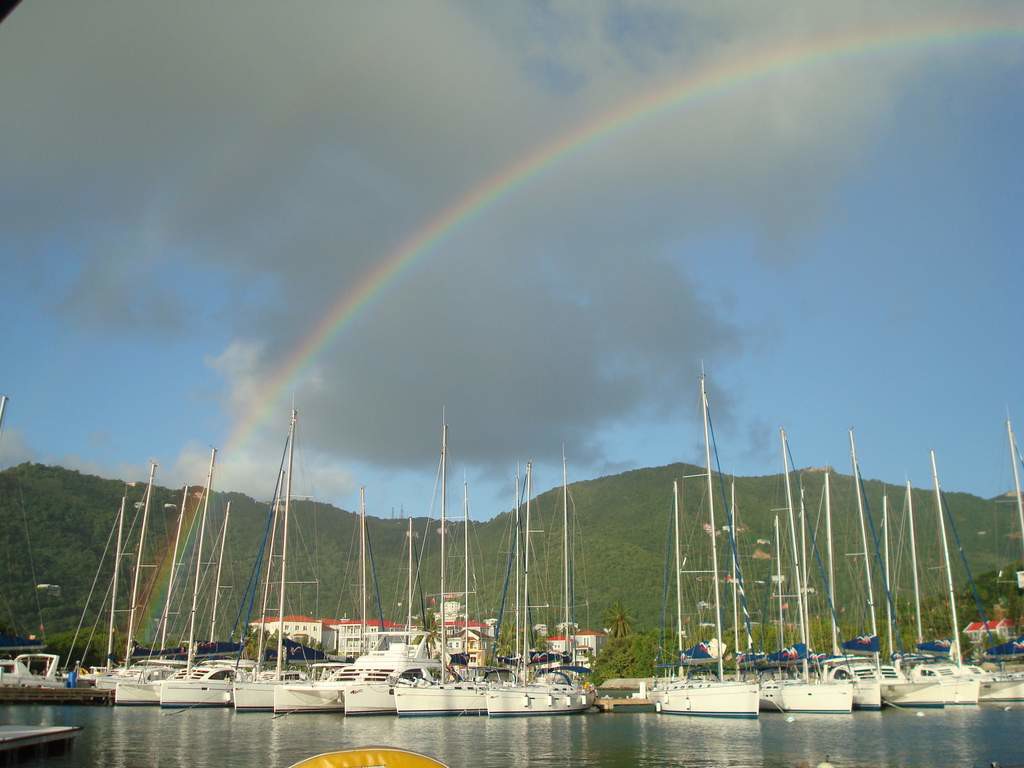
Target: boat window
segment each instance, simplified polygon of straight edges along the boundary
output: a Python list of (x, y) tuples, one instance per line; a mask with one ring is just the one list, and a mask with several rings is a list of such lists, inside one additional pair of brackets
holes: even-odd
[(232, 679), (233, 675), (232, 674), (233, 671), (229, 669), (224, 669), (226, 670), (221, 670), (214, 673), (208, 678), (211, 680), (227, 680)]

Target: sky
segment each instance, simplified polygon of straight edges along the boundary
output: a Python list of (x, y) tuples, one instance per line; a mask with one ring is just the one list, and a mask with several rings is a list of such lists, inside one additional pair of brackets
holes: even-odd
[[(778, 428), (785, 425), (797, 465), (849, 467), (848, 428), (855, 428), (863, 473), (893, 483), (930, 484), (929, 449), (936, 449), (943, 487), (992, 496), (1011, 487), (1005, 418), (1024, 420), (1020, 347), (1024, 178), (1024, 15), (1017, 4), (939, 1), (756, 4), (724, 1), (443, 2), (111, 2), (85, 4), (23, 2), (0, 27), (0, 287), (0, 392), (10, 396), (0, 441), (0, 467), (33, 460), (126, 479), (142, 479), (155, 459), (161, 484), (202, 483), (211, 446), (219, 449), (214, 487), (270, 497), (293, 403), (298, 410), (296, 492), (353, 508), (365, 484), (370, 515), (434, 511), (442, 417), (449, 425), (449, 478), (470, 484), (472, 516), (483, 520), (512, 506), (515, 464), (533, 460), (538, 491), (560, 484), (563, 445), (571, 481), (679, 461), (704, 461), (698, 377), (705, 370), (723, 471), (749, 476), (781, 471)], [(319, 343), (309, 343), (326, 317), (412, 242), (420, 245)], [(689, 98), (658, 99), (712, 73), (741, 72)], [(769, 69), (756, 64), (808, 49), (821, 51)], [(869, 40), (830, 55), (828, 40)], [(481, 188), (495, 192), (480, 206), (466, 203)]]

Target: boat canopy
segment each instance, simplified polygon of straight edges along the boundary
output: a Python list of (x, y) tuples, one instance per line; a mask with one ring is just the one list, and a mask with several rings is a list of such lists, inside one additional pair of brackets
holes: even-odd
[(12, 635), (0, 632), (0, 652), (23, 651), (41, 650), (45, 646), (41, 641), (28, 639), (22, 636)]
[(241, 652), (243, 648), (242, 644), (222, 641), (210, 641), (196, 643), (196, 649), (194, 658), (211, 658), (235, 655)]
[(990, 648), (985, 651), (986, 658), (1004, 660), (1008, 658), (1024, 657), (1024, 634), (1016, 639)]
[(848, 641), (842, 643), (842, 649), (848, 653), (857, 655), (860, 654), (867, 655), (879, 653), (881, 648), (880, 639), (877, 635), (860, 635)]
[(916, 647), (920, 652), (931, 656), (950, 656), (952, 644), (950, 640), (942, 639), (920, 643), (918, 643)]
[(181, 646), (171, 648), (159, 649), (150, 649), (136, 644), (131, 653), (131, 659), (149, 658), (153, 657), (177, 659), (185, 659), (186, 655), (186, 649)]
[[(325, 661), (328, 657), (323, 651), (309, 647), (285, 637), (283, 640), (283, 644), (285, 651), (285, 660), (291, 663), (302, 663), (321, 662)], [(277, 651), (276, 647), (264, 649), (264, 661), (277, 661)]]
[(770, 666), (783, 666), (801, 661), (806, 658), (808, 654), (806, 646), (802, 643), (797, 643), (789, 647), (782, 649), (767, 656), (766, 661)]
[(680, 653), (680, 664), (685, 665), (700, 665), (713, 663), (717, 661), (718, 655), (715, 651), (715, 643), (711, 642), (700, 642), (689, 649), (685, 650)]

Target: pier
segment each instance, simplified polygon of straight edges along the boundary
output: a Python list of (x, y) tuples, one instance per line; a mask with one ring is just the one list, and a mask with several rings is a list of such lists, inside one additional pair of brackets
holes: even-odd
[(98, 705), (112, 705), (114, 701), (114, 691), (90, 687), (74, 688), (56, 688), (34, 687), (0, 686), (0, 704), (25, 703)]
[(33, 759), (44, 758), (63, 754), (71, 749), (74, 740), (83, 728), (76, 726), (22, 726), (0, 725), (0, 765), (13, 765)]
[(595, 701), (595, 705), (600, 712), (607, 713), (612, 713), (616, 712), (623, 713), (654, 712), (655, 708), (654, 702), (646, 698), (601, 697)]

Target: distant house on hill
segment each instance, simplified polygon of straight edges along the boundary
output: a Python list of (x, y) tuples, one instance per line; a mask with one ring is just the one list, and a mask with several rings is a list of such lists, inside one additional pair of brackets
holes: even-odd
[(996, 638), (1004, 641), (1009, 639), (1012, 633), (1015, 624), (1009, 619), (1005, 619), (991, 620), (986, 622), (978, 621), (971, 622), (964, 628), (963, 632), (975, 643), (984, 642), (989, 634)]

